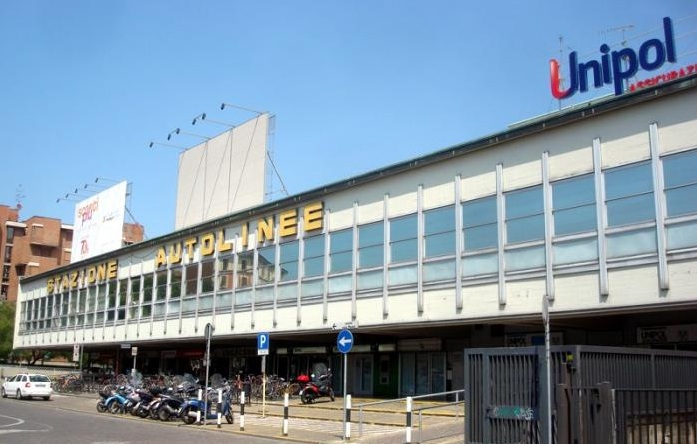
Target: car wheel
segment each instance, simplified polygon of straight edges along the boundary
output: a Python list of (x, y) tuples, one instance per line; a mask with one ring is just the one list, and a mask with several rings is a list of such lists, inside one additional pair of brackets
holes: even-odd
[(44, 396), (43, 399), (44, 401), (48, 401), (50, 400), (50, 396)]
[(20, 400), (23, 399), (21, 392), (20, 388), (19, 390), (18, 388), (16, 394), (15, 398)]
[(6, 398), (7, 396), (7, 394), (4, 387), (2, 387), (1, 392), (2, 398)]

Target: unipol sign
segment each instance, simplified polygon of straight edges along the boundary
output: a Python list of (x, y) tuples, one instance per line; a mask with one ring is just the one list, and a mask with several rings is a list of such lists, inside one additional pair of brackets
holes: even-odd
[(644, 41), (637, 50), (630, 48), (623, 48), (617, 51), (611, 51), (609, 45), (603, 43), (599, 49), (602, 55), (599, 60), (578, 61), (578, 55), (576, 51), (570, 52), (568, 61), (569, 77), (568, 75), (569, 85), (567, 89), (563, 89), (560, 73), (560, 63), (554, 59), (550, 60), (550, 78), (552, 95), (558, 99), (566, 99), (578, 91), (585, 92), (589, 90), (589, 80), (594, 88), (600, 88), (606, 85), (613, 85), (616, 96), (623, 93), (623, 82), (635, 75), (640, 68), (647, 72), (659, 69), (667, 62), (676, 63), (676, 52), (672, 21), (669, 17), (664, 17), (663, 22), (664, 41), (654, 38)]

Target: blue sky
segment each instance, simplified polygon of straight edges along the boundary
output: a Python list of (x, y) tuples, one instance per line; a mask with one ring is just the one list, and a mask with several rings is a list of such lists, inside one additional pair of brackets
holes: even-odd
[[(173, 231), (178, 150), (160, 146), (148, 148), (149, 141), (164, 142), (173, 128), (211, 136), (224, 128), (213, 124), (190, 126), (193, 117), (205, 111), (210, 119), (239, 123), (253, 115), (220, 107), (221, 101), (275, 114), (277, 127), (273, 141), (274, 160), (291, 195), (503, 130), (512, 123), (556, 110), (559, 105), (550, 94), (548, 61), (559, 56), (561, 35), (565, 54), (575, 49), (582, 59), (597, 58), (600, 44), (620, 45), (623, 27), (628, 46), (636, 48), (647, 38), (662, 37), (662, 17), (669, 16), (675, 21), (678, 67), (697, 62), (697, 4), (694, 0), (561, 2), (557, 1), (294, 1), (125, 1), (4, 0), (0, 7), (0, 203), (12, 206), (21, 195), (22, 219), (35, 215), (55, 217), (72, 224), (74, 202), (55, 200), (99, 178), (132, 182), (129, 210), (151, 238)], [(610, 91), (598, 90), (573, 96), (565, 105), (593, 99)], [(170, 141), (178, 145), (193, 146), (199, 139), (181, 134)]]

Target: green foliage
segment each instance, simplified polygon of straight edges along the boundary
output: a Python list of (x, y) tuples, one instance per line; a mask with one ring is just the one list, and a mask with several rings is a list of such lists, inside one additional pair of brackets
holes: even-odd
[(0, 360), (9, 360), (12, 353), (14, 332), (15, 314), (16, 306), (15, 302), (2, 301), (0, 304)]

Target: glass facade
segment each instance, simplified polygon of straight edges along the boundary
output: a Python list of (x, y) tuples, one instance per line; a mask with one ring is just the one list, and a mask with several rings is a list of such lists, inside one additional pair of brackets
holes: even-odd
[[(34, 299), (22, 304), (22, 331), (59, 329), (68, 326), (97, 326), (188, 316), (207, 311), (245, 310), (256, 304), (284, 303), (295, 304), (299, 296), (302, 301), (320, 301), (324, 298), (344, 297), (354, 291), (362, 297), (382, 296), (383, 287), (390, 291), (413, 290), (420, 281), (424, 286), (453, 285), (459, 272), (463, 285), (477, 285), (481, 279), (498, 279), (500, 262), (506, 265), (504, 273), (522, 274), (538, 272), (546, 266), (545, 224), (548, 220), (553, 267), (568, 269), (598, 263), (600, 245), (605, 245), (606, 258), (614, 263), (657, 254), (656, 209), (664, 208), (666, 249), (670, 252), (697, 248), (697, 153), (693, 150), (663, 156), (657, 160), (664, 182), (656, 178), (650, 161), (642, 161), (603, 170), (600, 182), (594, 174), (584, 174), (550, 182), (550, 206), (546, 211), (542, 184), (504, 192), (501, 203), (492, 195), (403, 215), (305, 237), (289, 235), (278, 244), (269, 243), (244, 251), (225, 251), (214, 257), (170, 265), (153, 272), (138, 274)], [(596, 202), (596, 185), (604, 182), (604, 202)], [(606, 227), (599, 223), (598, 214), (606, 215)], [(663, 190), (655, 189), (657, 183), (663, 183)]]

